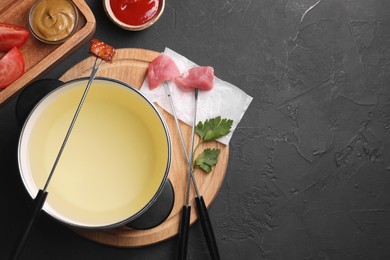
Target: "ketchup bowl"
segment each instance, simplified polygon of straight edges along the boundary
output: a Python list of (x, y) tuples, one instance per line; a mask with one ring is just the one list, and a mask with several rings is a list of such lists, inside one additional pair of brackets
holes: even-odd
[(161, 16), (165, 8), (165, 0), (103, 0), (104, 9), (107, 15), (113, 23), (123, 29), (133, 31), (138, 31), (143, 30), (148, 28), (156, 22)]

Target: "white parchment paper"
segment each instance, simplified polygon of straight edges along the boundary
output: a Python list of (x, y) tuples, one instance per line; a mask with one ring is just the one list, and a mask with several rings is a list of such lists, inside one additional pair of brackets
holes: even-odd
[[(213, 89), (209, 91), (199, 91), (197, 115), (197, 122), (212, 118), (219, 116), (233, 120), (233, 125), (231, 131), (228, 135), (217, 140), (224, 144), (228, 144), (237, 126), (251, 102), (253, 98), (237, 87), (216, 77), (215, 76)], [(191, 126), (193, 121), (194, 99), (194, 92), (187, 92), (183, 91), (173, 82), (169, 82), (171, 94), (178, 118), (185, 123)], [(168, 98), (162, 85), (152, 90), (149, 87), (147, 77), (140, 89), (152, 102), (155, 102), (165, 110), (172, 114)], [(185, 73), (188, 69), (197, 65), (183, 56), (166, 47), (164, 53), (170, 56), (175, 62), (181, 73)]]

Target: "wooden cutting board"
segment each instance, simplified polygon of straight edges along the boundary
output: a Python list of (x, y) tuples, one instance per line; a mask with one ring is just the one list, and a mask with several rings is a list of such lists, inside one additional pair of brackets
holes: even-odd
[[(66, 41), (60, 44), (48, 44), (40, 42), (32, 35), (30, 35), (25, 45), (20, 49), (25, 61), (25, 71), (23, 75), (5, 89), (0, 89), (0, 106), (24, 88), (28, 84), (32, 82), (41, 75), (55, 66), (64, 58), (71, 53), (75, 51), (91, 38), (95, 30), (96, 24), (95, 17), (84, 0), (72, 0), (77, 7), (79, 16), (76, 33)], [(31, 7), (37, 0), (0, 0), (0, 22), (15, 24), (23, 27), (28, 28), (28, 15)], [(6, 53), (0, 52), (0, 59)]]
[[(166, 112), (161, 108), (157, 106), (163, 115), (167, 123), (170, 133), (172, 141), (172, 162), (168, 177), (172, 183), (175, 194), (175, 199), (173, 208), (171, 213), (165, 222), (154, 228), (147, 230), (136, 230), (126, 227), (107, 230), (97, 230), (73, 229), (79, 234), (84, 237), (103, 244), (122, 247), (137, 247), (149, 245), (163, 241), (172, 237), (178, 234), (180, 218), (180, 212), (185, 201), (185, 194), (187, 179), (187, 166), (173, 116)], [(97, 76), (109, 77), (123, 81), (139, 89), (144, 81), (149, 64), (160, 53), (142, 49), (118, 49), (112, 64), (104, 63), (100, 66)], [(204, 198), (205, 202), (208, 207), (216, 197), (225, 175), (228, 161), (229, 147), (217, 142), (209, 142), (206, 147), (221, 149), (218, 163), (212, 172), (207, 174), (198, 169), (194, 173), (200, 193)], [(64, 74), (60, 79), (65, 82), (77, 78), (89, 76), (91, 72), (95, 58), (89, 57), (73, 67)], [(183, 135), (188, 148), (191, 134), (191, 127), (180, 121)], [(190, 204), (193, 209), (191, 212), (191, 224), (197, 220), (196, 206), (194, 199), (190, 199)], [(192, 185), (191, 189), (190, 198), (194, 198), (195, 193)], [(199, 141), (196, 137), (195, 144)], [(202, 147), (197, 151), (203, 151)]]

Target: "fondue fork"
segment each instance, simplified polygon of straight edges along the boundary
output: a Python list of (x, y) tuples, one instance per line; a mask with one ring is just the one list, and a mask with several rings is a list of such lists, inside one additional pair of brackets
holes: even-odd
[(15, 260), (19, 259), (20, 254), (27, 239), (30, 231), (32, 227), (38, 218), (39, 214), (42, 209), (48, 194), (47, 189), (55, 170), (68, 140), (81, 109), (86, 97), (89, 90), (99, 68), (103, 60), (98, 57), (96, 57), (91, 74), (86, 87), (77, 108), (62, 144), (56, 158), (49, 175), (43, 188), (39, 190), (34, 200), (29, 217), (22, 230), (15, 244), (11, 254), (8, 260)]
[[(218, 248), (206, 205), (203, 198), (199, 193), (198, 187), (192, 171), (192, 160), (193, 155), (192, 152), (193, 148), (191, 148), (191, 162), (187, 152), (186, 146), (185, 144), (173, 101), (172, 100), (171, 93), (167, 82), (163, 82), (163, 85), (168, 98), (177, 128), (184, 153), (187, 163), (191, 164), (191, 168), (189, 168), (189, 178), (191, 178), (195, 189), (196, 194), (195, 199), (198, 215), (200, 220), (203, 233), (207, 243), (208, 249), (213, 260), (219, 260), (220, 258)], [(179, 249), (179, 253), (179, 257), (184, 255), (184, 260), (185, 258), (188, 241), (188, 237), (190, 217), (190, 206), (188, 205), (189, 189), (190, 185), (188, 181), (187, 186), (186, 199), (186, 203), (183, 207), (182, 218), (182, 223), (189, 223), (179, 226), (184, 229), (186, 227), (187, 229), (183, 231), (179, 230), (184, 234), (180, 239)], [(195, 90), (196, 100), (195, 105), (197, 105), (197, 101), (198, 89)], [(196, 120), (196, 113), (195, 116), (193, 124), (195, 124)], [(193, 143), (194, 134), (193, 136), (192, 134), (191, 141)], [(193, 125), (193, 132), (195, 127)], [(195, 114), (197, 109), (195, 108)]]
[(197, 87), (194, 92), (195, 96), (194, 112), (193, 119), (190, 148), (189, 152), (188, 164), (188, 174), (187, 178), (188, 180), (186, 190), (185, 205), (183, 205), (179, 233), (178, 257), (178, 260), (184, 260), (186, 259), (188, 243), (189, 227), (190, 221), (191, 207), (189, 204), (189, 194), (190, 190), (191, 178), (196, 183), (193, 177), (192, 171), (193, 155), (193, 149), (195, 130), (197, 110), (198, 92)]
[[(170, 105), (174, 118), (179, 135), (181, 143), (183, 150), (187, 163), (189, 163), (190, 159), (187, 153), (187, 149), (185, 144), (181, 129), (178, 119), (176, 111), (171, 95), (170, 89), (166, 81), (164, 81), (163, 84), (165, 91), (169, 101)], [(189, 173), (192, 180), (193, 180), (193, 184), (195, 189), (196, 195), (199, 196), (199, 192), (196, 181), (193, 175), (192, 171)]]

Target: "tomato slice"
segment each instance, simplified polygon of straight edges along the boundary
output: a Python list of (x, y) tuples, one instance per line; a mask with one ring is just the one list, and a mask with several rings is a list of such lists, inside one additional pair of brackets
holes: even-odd
[(24, 59), (21, 53), (17, 47), (13, 47), (0, 61), (0, 88), (4, 88), (11, 84), (12, 83), (17, 79), (24, 73), (25, 65)]
[(0, 23), (0, 51), (8, 51), (14, 47), (15, 46), (19, 48), (23, 46), (26, 42), (30, 34), (30, 32), (26, 29), (20, 26), (11, 24), (4, 23)]

